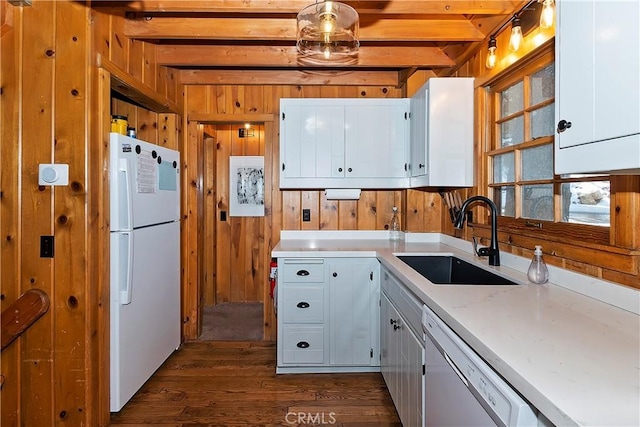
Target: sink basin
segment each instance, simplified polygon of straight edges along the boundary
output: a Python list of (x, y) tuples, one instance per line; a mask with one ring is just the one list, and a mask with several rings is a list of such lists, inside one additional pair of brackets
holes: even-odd
[(519, 285), (512, 281), (453, 256), (419, 255), (400, 255), (398, 258), (434, 284), (461, 285), (467, 284), (480, 285)]

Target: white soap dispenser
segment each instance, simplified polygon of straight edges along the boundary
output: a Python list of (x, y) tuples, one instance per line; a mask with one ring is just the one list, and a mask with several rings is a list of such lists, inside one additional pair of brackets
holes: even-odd
[(548, 269), (543, 259), (542, 254), (542, 246), (536, 245), (533, 258), (529, 267), (527, 275), (529, 280), (533, 283), (539, 284), (543, 284), (547, 282), (549, 274)]

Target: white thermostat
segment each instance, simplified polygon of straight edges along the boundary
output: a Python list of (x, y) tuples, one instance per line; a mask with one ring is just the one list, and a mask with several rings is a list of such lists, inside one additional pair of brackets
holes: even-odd
[(46, 186), (47, 185), (53, 185), (57, 186), (64, 185), (68, 185), (69, 169), (69, 164), (39, 164), (39, 174), (38, 185)]

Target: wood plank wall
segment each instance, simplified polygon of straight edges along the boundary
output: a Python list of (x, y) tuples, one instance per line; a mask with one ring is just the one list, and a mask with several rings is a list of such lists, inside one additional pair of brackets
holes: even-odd
[[(97, 13), (81, 2), (34, 0), (31, 6), (13, 6), (2, 0), (0, 4), (2, 17), (1, 47), (1, 113), (0, 179), (1, 283), (0, 310), (4, 309), (29, 288), (43, 289), (51, 299), (50, 310), (17, 340), (2, 352), (0, 366), (1, 426), (85, 425), (96, 426), (109, 424), (108, 317), (108, 193), (107, 178), (109, 117), (112, 107), (108, 73), (95, 67), (97, 53), (104, 55), (158, 92), (168, 94), (181, 103), (182, 92), (169, 71), (155, 65), (154, 48), (117, 37), (119, 17)], [(169, 115), (157, 117), (126, 106), (136, 114), (134, 122), (153, 141), (176, 147), (181, 118)], [(38, 166), (41, 162), (69, 164), (69, 186), (38, 186)], [(40, 238), (44, 235), (55, 236), (55, 258), (40, 258)], [(113, 106), (116, 110), (126, 108), (116, 101)]]

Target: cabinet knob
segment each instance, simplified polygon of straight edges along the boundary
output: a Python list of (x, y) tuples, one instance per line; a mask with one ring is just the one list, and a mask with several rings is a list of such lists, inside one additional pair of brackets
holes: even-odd
[(310, 344), (308, 342), (302, 341), (296, 344), (297, 347), (300, 348), (305, 349), (310, 347)]
[(340, 167), (339, 169), (338, 167), (338, 172), (342, 172), (343, 170), (344, 169)]
[(557, 132), (560, 133), (561, 133), (570, 128), (571, 128), (572, 124), (571, 122), (564, 120), (560, 120), (557, 125)]
[(422, 164), (417, 165), (419, 166), (419, 169), (423, 169), (425, 166), (425, 165), (421, 163)]
[(396, 330), (400, 329), (401, 326), (399, 325), (395, 325), (394, 324), (393, 329)]
[(334, 277), (337, 277), (337, 272), (335, 272), (331, 275)]
[(297, 305), (298, 308), (309, 308), (310, 306), (311, 305), (307, 302), (301, 301), (303, 302), (299, 302)]
[(352, 168), (348, 168), (348, 172), (352, 172)]
[(390, 319), (390, 324), (393, 325), (397, 324), (398, 321), (393, 319)]
[(310, 273), (306, 270), (300, 270), (295, 273), (299, 276), (309, 276)]

